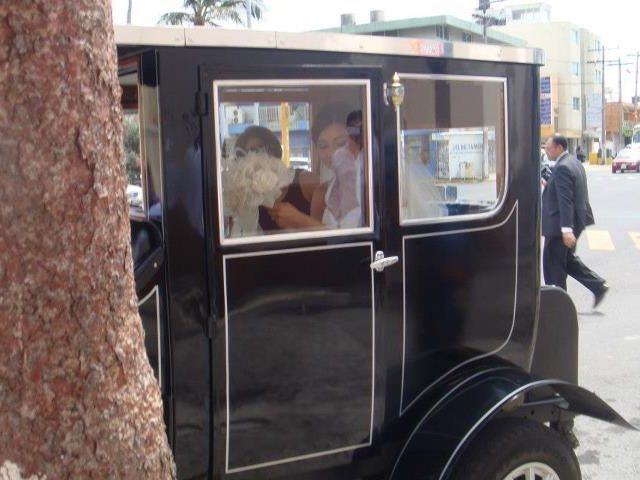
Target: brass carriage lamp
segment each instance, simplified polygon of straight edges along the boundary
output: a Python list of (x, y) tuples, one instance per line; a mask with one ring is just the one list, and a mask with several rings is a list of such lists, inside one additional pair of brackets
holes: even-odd
[(404, 85), (400, 82), (400, 78), (397, 72), (395, 72), (392, 78), (392, 83), (386, 87), (386, 96), (388, 101), (393, 104), (396, 110), (399, 108), (403, 101), (405, 94), (405, 89)]

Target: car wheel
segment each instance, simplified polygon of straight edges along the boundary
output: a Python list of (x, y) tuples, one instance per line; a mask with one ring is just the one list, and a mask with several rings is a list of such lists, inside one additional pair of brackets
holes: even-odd
[(581, 476), (579, 464), (573, 450), (564, 438), (554, 430), (538, 422), (516, 418), (507, 418), (492, 422), (480, 433), (463, 454), (461, 460), (455, 468), (450, 478), (454, 480), (572, 480), (580, 480)]

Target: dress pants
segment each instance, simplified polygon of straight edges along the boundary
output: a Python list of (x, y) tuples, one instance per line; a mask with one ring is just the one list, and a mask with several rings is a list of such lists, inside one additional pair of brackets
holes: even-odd
[(570, 249), (564, 245), (563, 240), (561, 236), (545, 237), (543, 252), (543, 272), (546, 285), (555, 285), (567, 291), (566, 280), (568, 275), (572, 277), (592, 292), (594, 295), (599, 293), (605, 284), (605, 280), (585, 265), (575, 253), (575, 247)]

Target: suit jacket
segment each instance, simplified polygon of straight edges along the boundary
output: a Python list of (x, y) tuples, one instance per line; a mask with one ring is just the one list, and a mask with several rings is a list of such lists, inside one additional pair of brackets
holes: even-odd
[(566, 154), (557, 161), (550, 179), (545, 188), (542, 198), (542, 234), (546, 237), (562, 235), (561, 227), (572, 227), (575, 237), (578, 237), (585, 227), (594, 223), (594, 220), (588, 197), (587, 179), (585, 170), (581, 163), (573, 156)]

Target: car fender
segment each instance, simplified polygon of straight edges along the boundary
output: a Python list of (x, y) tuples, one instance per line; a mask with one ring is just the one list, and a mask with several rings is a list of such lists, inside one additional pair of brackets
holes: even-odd
[(391, 480), (432, 479), (446, 479), (459, 458), (474, 437), (492, 418), (501, 413), (509, 403), (536, 389), (551, 389), (564, 400), (562, 408), (577, 414), (583, 414), (630, 429), (636, 429), (596, 395), (574, 384), (559, 379), (538, 379), (516, 367), (496, 367), (477, 372), (461, 379), (429, 407), (408, 437), (398, 455), (390, 476)]

